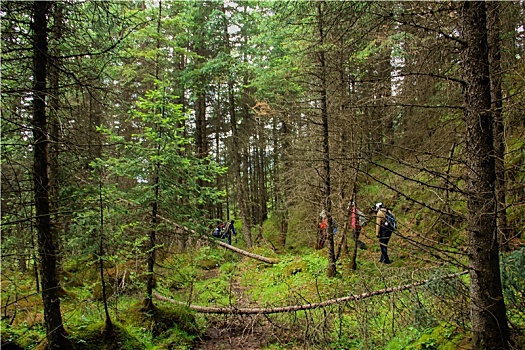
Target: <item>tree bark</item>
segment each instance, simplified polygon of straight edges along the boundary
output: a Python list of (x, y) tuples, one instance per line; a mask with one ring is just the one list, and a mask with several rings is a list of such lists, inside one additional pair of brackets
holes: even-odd
[(497, 235), (495, 189), (496, 175), (494, 158), (493, 117), (491, 107), (490, 74), (489, 69), (485, 2), (467, 2), (462, 3), (462, 22), (465, 47), (462, 52), (465, 81), (464, 95), (465, 99), (466, 142), (468, 178), (467, 183), (468, 188), (467, 201), (468, 211), (469, 253), (471, 308), (472, 345), (476, 349), (509, 349), (509, 332), (500, 276), (499, 261), (499, 247)]
[(506, 209), (505, 168), (504, 162), (505, 148), (505, 144), (504, 140), (505, 134), (502, 111), (503, 103), (502, 104), (501, 67), (500, 40), (500, 3), (493, 1), (487, 3), (487, 25), (489, 49), (490, 78), (491, 84), (491, 93), (494, 130), (495, 167), (496, 171), (496, 197), (497, 227), (500, 245), (505, 248), (508, 248), (508, 233)]
[(107, 292), (106, 285), (104, 277), (104, 238), (104, 203), (102, 193), (102, 177), (100, 174), (99, 185), (99, 201), (100, 219), (99, 242), (99, 269), (101, 281), (102, 293), (105, 315), (105, 328), (104, 330), (107, 336), (113, 333), (113, 324), (110, 317), (107, 298)]
[[(248, 150), (240, 136), (239, 128), (244, 125), (238, 125), (236, 107), (234, 79), (233, 75), (228, 78), (227, 86), (228, 102), (228, 110), (230, 118), (231, 131), (232, 165), (232, 169), (235, 187), (235, 194), (239, 208), (239, 212), (242, 224), (242, 232), (246, 246), (249, 248), (253, 245), (251, 232), (252, 224), (249, 199), (248, 168), (248, 159), (247, 155)], [(231, 47), (230, 38), (227, 25), (224, 28), (224, 35), (228, 54), (231, 54)], [(242, 110), (242, 117), (247, 117), (247, 112), (245, 104)], [(223, 5), (222, 7), (223, 14), (226, 11)], [(227, 207), (228, 215), (229, 220), (229, 206)], [(243, 80), (243, 83), (248, 83)]]
[(33, 173), (38, 247), (40, 259), (42, 295), (44, 310), (44, 320), (46, 331), (48, 349), (65, 349), (70, 348), (62, 320), (59, 295), (60, 283), (57, 267), (57, 257), (58, 253), (57, 240), (50, 218), (50, 193), (48, 172), (49, 160), (48, 148), (49, 146), (46, 109), (46, 93), (48, 54), (48, 17), (51, 2), (35, 1), (33, 5), (33, 28), (34, 32), (33, 43), (33, 67), (34, 71), (33, 100), (33, 108), (34, 166)]
[[(157, 225), (158, 217), (160, 174), (160, 163), (156, 162), (154, 165), (153, 178), (153, 189), (154, 195), (151, 210), (151, 218), (152, 228), (150, 232), (150, 237), (147, 265), (148, 276), (146, 284), (146, 297), (145, 297), (143, 310), (150, 311), (155, 308), (152, 297), (155, 281), (154, 270), (156, 258)], [(157, 40), (156, 45), (158, 53), (160, 47), (160, 40), (159, 40), (161, 29), (162, 7), (162, 2), (159, 2), (159, 11), (157, 21)], [(155, 65), (155, 69), (156, 79), (160, 79), (159, 74), (160, 67), (159, 58), (157, 55)], [(161, 147), (158, 143), (156, 147), (158, 157), (160, 158)], [(162, 139), (162, 133), (161, 126), (158, 126), (160, 130), (157, 130), (159, 139)], [(197, 151), (198, 157), (200, 154), (200, 143), (197, 141)], [(161, 107), (161, 118), (165, 118), (164, 107)], [(199, 117), (197, 114), (197, 126), (199, 123)], [(200, 134), (197, 130), (195, 134)], [(200, 104), (198, 100), (196, 104)], [(200, 136), (196, 136), (197, 140)]]
[(248, 191), (246, 186), (248, 173), (243, 174), (241, 165), (242, 161), (242, 150), (244, 149), (241, 144), (238, 130), (235, 106), (234, 84), (230, 77), (228, 84), (229, 108), (232, 136), (231, 137), (231, 144), (233, 155), (233, 161), (232, 168), (236, 186), (235, 192), (240, 211), (240, 213), (242, 224), (242, 230), (244, 239), (248, 248), (252, 247), (252, 241), (250, 227), (248, 203)]
[(327, 73), (325, 56), (325, 52), (323, 47), (324, 41), (323, 5), (326, 5), (324, 1), (318, 3), (317, 7), (318, 13), (318, 26), (320, 46), (319, 58), (319, 62), (321, 70), (320, 74), (321, 106), (321, 113), (323, 137), (322, 148), (323, 155), (324, 181), (324, 194), (325, 204), (324, 208), (326, 211), (327, 219), (326, 235), (328, 254), (328, 258), (327, 277), (333, 277), (337, 274), (333, 232), (333, 220), (331, 214), (332, 207), (331, 196), (330, 152), (329, 143), (329, 132), (327, 92)]
[(155, 165), (154, 184), (154, 200), (152, 204), (152, 229), (150, 233), (148, 251), (147, 266), (148, 276), (146, 284), (146, 296), (144, 302), (144, 306), (143, 310), (148, 311), (153, 310), (155, 306), (154, 306), (153, 302), (152, 297), (155, 281), (154, 270), (156, 254), (155, 255), (156, 245), (157, 225), (158, 211), (159, 189), (159, 174), (158, 164)]
[[(59, 123), (59, 91), (60, 73), (58, 67), (60, 62), (58, 58), (60, 54), (56, 49), (50, 58), (49, 67), (47, 74), (49, 78), (49, 92), (48, 96), (49, 104), (49, 127), (48, 129), (51, 142), (49, 148), (49, 177), (50, 199), (50, 212), (52, 224), (52, 229), (56, 230), (57, 243), (60, 250), (63, 247), (62, 236), (58, 234), (60, 221), (59, 212), (59, 202), (60, 184), (59, 177), (60, 167), (59, 158), (61, 137)], [(62, 4), (58, 2), (53, 5), (53, 19), (54, 23), (52, 33), (53, 40), (58, 44), (62, 37), (63, 17)], [(62, 274), (62, 264), (61, 257), (57, 255), (57, 262), (59, 274)]]

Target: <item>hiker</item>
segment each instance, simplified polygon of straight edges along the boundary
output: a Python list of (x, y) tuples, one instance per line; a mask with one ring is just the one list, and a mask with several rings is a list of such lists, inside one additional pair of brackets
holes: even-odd
[[(321, 221), (318, 226), (320, 231), (320, 234), (321, 238), (319, 244), (319, 249), (322, 249), (326, 240), (326, 229), (328, 225), (328, 218), (324, 209), (320, 214), (321, 220)], [(338, 226), (337, 222), (333, 217), (332, 220), (332, 234), (336, 234), (338, 230)]]
[(376, 237), (379, 238), (381, 254), (380, 262), (386, 264), (391, 264), (391, 260), (389, 259), (387, 251), (388, 243), (392, 234), (396, 227), (395, 218), (392, 212), (386, 208), (384, 208), (382, 203), (380, 202), (376, 204), (374, 209), (376, 213)]
[(364, 213), (361, 210), (360, 211), (352, 200), (349, 204), (351, 207), (351, 227), (353, 231), (353, 238), (357, 243), (358, 247), (361, 249), (366, 249), (365, 243), (359, 240), (359, 237), (363, 226), (365, 226), (368, 221)]
[(320, 231), (320, 235), (321, 237), (319, 243), (319, 249), (322, 249), (324, 245), (324, 243), (326, 239), (326, 235), (327, 219), (326, 215), (324, 210), (320, 213), (321, 221), (318, 226)]
[(230, 222), (226, 224), (224, 230), (223, 234), (221, 238), (226, 238), (228, 244), (231, 245), (232, 239), (231, 241), (232, 235), (236, 235), (236, 233), (234, 225), (234, 220), (231, 220)]
[(215, 237), (222, 238), (222, 232), (224, 228), (224, 223), (220, 222), (219, 222), (217, 226), (213, 232), (212, 235)]

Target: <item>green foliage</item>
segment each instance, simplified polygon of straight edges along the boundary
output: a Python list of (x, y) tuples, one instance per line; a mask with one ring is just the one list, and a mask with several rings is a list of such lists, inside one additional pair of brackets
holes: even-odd
[(1, 336), (2, 344), (6, 343), (13, 344), (13, 346), (17, 346), (21, 349), (30, 350), (35, 349), (38, 344), (41, 340), (45, 339), (45, 330), (41, 324), (30, 325), (25, 321), (20, 323), (15, 326), (9, 325), (5, 320), (1, 320)]
[(170, 218), (176, 222), (183, 222), (191, 228), (200, 229), (207, 226), (205, 211), (200, 210), (205, 203), (217, 203), (224, 193), (210, 185), (217, 175), (223, 174), (226, 169), (210, 159), (201, 159), (192, 154), (187, 147), (190, 140), (185, 137), (181, 126), (186, 117), (181, 113), (181, 105), (174, 103), (177, 98), (170, 93), (169, 83), (158, 83), (158, 88), (147, 92), (145, 97), (140, 99), (130, 113), (130, 122), (140, 125), (139, 130), (128, 139), (118, 135), (118, 125), (114, 125), (114, 130), (102, 128), (111, 142), (117, 142), (117, 154), (112, 154), (92, 164), (96, 168), (117, 176), (128, 178), (134, 185), (119, 196), (112, 196), (118, 205), (118, 197), (123, 198), (147, 210), (147, 205), (153, 201), (157, 202), (160, 210), (168, 214)]
[(162, 271), (163, 278), (159, 282), (159, 287), (165, 288), (172, 291), (180, 290), (189, 286), (195, 281), (198, 276), (198, 271), (194, 265), (179, 255), (177, 255), (162, 263), (165, 267), (166, 271)]
[(507, 254), (501, 254), (501, 263), (500, 263), (503, 292), (507, 309), (509, 310), (509, 314), (512, 321), (521, 325), (525, 325), (525, 297), (524, 293), (525, 289), (525, 247)]
[(143, 315), (142, 326), (152, 331), (154, 336), (158, 336), (168, 331), (175, 326), (181, 335), (182, 331), (188, 335), (198, 335), (200, 331), (196, 323), (194, 315), (189, 310), (182, 306), (167, 305), (165, 306), (157, 307), (153, 312)]
[(195, 257), (195, 264), (201, 268), (206, 270), (210, 270), (220, 265), (218, 264), (223, 262), (223, 256), (220, 251), (209, 246), (206, 246), (199, 249)]
[(280, 233), (280, 226), (279, 217), (276, 215), (271, 215), (268, 219), (264, 221), (262, 229), (263, 229), (265, 239), (271, 242), (275, 246), (276, 246), (278, 241), (278, 237)]
[(277, 264), (271, 266), (265, 265), (256, 266), (253, 270), (246, 270), (243, 275), (243, 283), (251, 288), (247, 291), (253, 299), (265, 305), (279, 305), (299, 303), (301, 304), (307, 301), (313, 301), (327, 296), (331, 287), (335, 282), (331, 279), (327, 278), (325, 273), (327, 262), (326, 257), (318, 251), (310, 251), (300, 256), (281, 256), (281, 261)]
[(360, 339), (359, 335), (360, 331), (359, 328), (365, 325), (359, 324), (357, 320), (349, 315), (343, 314), (335, 319), (334, 328), (332, 332), (332, 339), (334, 339), (331, 343), (331, 348), (336, 349), (356, 349), (363, 348), (363, 339)]
[[(240, 131), (247, 133), (243, 149), (254, 150), (257, 141), (276, 141), (267, 150), (280, 153), (265, 164), (268, 176), (278, 173), (282, 164), (291, 164), (285, 175), (298, 171), (289, 159), (301, 158), (301, 168), (316, 157), (300, 154), (283, 142), (307, 149), (296, 137), (308, 140), (316, 131), (316, 116), (319, 72), (308, 56), (318, 56), (319, 50), (326, 50), (328, 67), (341, 67), (343, 91), (330, 91), (330, 110), (352, 118), (386, 116), (380, 125), (386, 127), (391, 107), (367, 106), (366, 101), (386, 101), (376, 87), (361, 82), (382, 82), (378, 74), (402, 63), (411, 94), (420, 88), (418, 75), (411, 75), (412, 57), (417, 52), (416, 41), (424, 39), (425, 48), (440, 44), (415, 27), (409, 32), (397, 23), (393, 31), (386, 19), (403, 14), (409, 3), (389, 9), (385, 3), (363, 2), (324, 3), (327, 41), (317, 47), (316, 3), (304, 2), (58, 2), (66, 15), (66, 41), (55, 37), (56, 22), (49, 34), (52, 57), (70, 57), (52, 65), (61, 72), (60, 106), (70, 106), (58, 111), (61, 134), (54, 144), (61, 145), (59, 215), (54, 218), (60, 231), (64, 287), (75, 293), (63, 299), (66, 325), (82, 348), (134, 348), (189, 348), (200, 329), (188, 310), (158, 310), (146, 317), (130, 307), (137, 296), (132, 293), (111, 300), (111, 315), (126, 325), (117, 325), (114, 339), (101, 337), (103, 310), (91, 294), (100, 288), (97, 261), (104, 260), (107, 275), (118, 281), (125, 270), (134, 286), (144, 285), (142, 260), (148, 252), (145, 234), (157, 229), (160, 241), (174, 233), (170, 225), (150, 223), (151, 204), (156, 201), (163, 216), (201, 232), (208, 227), (209, 209), (227, 194), (215, 187), (215, 180), (227, 170), (211, 159), (201, 159), (192, 153), (191, 131), (180, 126), (193, 126), (179, 103), (183, 99), (189, 108), (199, 93), (207, 93), (206, 114), (223, 132), (231, 93)], [(287, 245), (294, 254), (280, 256), (282, 262), (273, 266), (253, 261), (245, 261), (230, 252), (208, 247), (190, 247), (190, 253), (166, 257), (159, 266), (157, 290), (178, 300), (223, 305), (235, 304), (237, 282), (247, 289), (245, 293), (261, 305), (284, 305), (304, 303), (401, 284), (412, 278), (399, 269), (378, 267), (371, 249), (359, 255), (359, 270), (342, 278), (326, 279), (326, 252), (309, 249), (316, 236), (311, 207), (303, 201), (286, 208), (289, 214)], [(375, 142), (369, 142), (372, 169), (358, 179), (363, 185), (357, 195), (364, 209), (379, 200), (394, 208), (403, 233), (414, 233), (413, 239), (438, 237), (454, 254), (462, 249), (464, 223), (460, 218), (444, 227), (437, 224), (437, 213), (420, 204), (442, 210), (443, 188), (457, 186), (460, 191), (451, 192), (445, 208), (460, 216), (466, 212), (462, 159), (453, 159), (450, 184), (442, 178), (448, 159), (432, 148), (401, 144), (399, 136), (417, 128), (434, 142), (434, 132), (457, 134), (462, 124), (460, 108), (421, 112), (405, 106), (393, 122), (397, 133), (392, 150), (417, 150), (418, 161), (410, 165), (404, 152), (399, 159), (382, 160)], [(30, 106), (27, 94), (32, 84), (30, 64), (31, 30), (30, 3), (3, 1), (3, 17), (2, 106), (2, 184), (8, 194), (2, 194), (2, 250), (11, 256), (29, 255), (32, 224)], [(460, 286), (437, 279), (419, 289), (425, 291), (415, 300), (402, 294), (341, 306), (337, 317), (331, 318), (336, 308), (298, 314), (315, 324), (314, 332), (320, 332), (320, 318), (334, 341), (333, 348), (381, 348), (389, 340), (387, 348), (452, 348), (457, 329), (440, 324), (440, 300), (455, 300)], [(17, 258), (3, 262), (2, 304), (5, 318), (2, 322), (2, 339), (10, 339), (30, 350), (43, 338), (41, 305), (29, 296), (36, 288), (25, 274), (13, 272)], [(501, 257), (504, 296), (512, 322), (524, 328), (524, 254), (522, 249)], [(519, 186), (509, 191), (508, 204), (523, 203), (524, 141), (519, 127), (506, 154), (506, 177)], [(425, 264), (425, 277), (444, 275), (450, 271), (433, 271), (426, 251), (408, 250), (406, 241), (394, 240), (392, 250), (398, 259), (394, 267)], [(449, 79), (437, 79), (430, 90), (417, 95), (417, 105), (454, 106), (459, 89), (451, 88)], [(94, 160), (93, 119), (108, 116), (98, 130), (106, 134), (102, 158)], [(458, 58), (443, 55), (446, 65), (428, 60), (438, 73), (450, 77), (461, 75), (457, 68), (448, 66)], [(508, 209), (509, 226), (522, 230), (524, 221), (523, 206), (511, 205)], [(276, 215), (262, 227), (267, 239), (275, 244), (280, 230)], [(427, 10), (446, 26), (449, 12), (427, 8), (407, 21), (424, 16)], [(227, 163), (232, 152), (222, 138), (217, 152)], [(520, 111), (509, 110), (509, 126), (522, 123)], [(268, 189), (278, 187), (277, 198), (291, 189), (275, 186), (278, 180), (268, 177)], [(256, 191), (257, 170), (251, 166), (247, 175)], [(301, 196), (282, 200), (287, 204), (299, 198), (315, 198), (301, 187)], [(511, 85), (508, 105), (519, 105), (512, 96), (522, 96)], [(105, 255), (95, 256), (98, 239), (103, 238)], [(421, 125), (411, 125), (420, 112), (428, 121)], [(275, 254), (262, 246), (252, 251), (267, 256)], [(261, 113), (253, 119), (251, 109), (258, 100)], [(230, 22), (241, 28), (225, 38)], [(348, 155), (334, 153), (333, 159), (343, 164)], [(434, 327), (415, 344), (421, 329)], [(391, 100), (411, 102), (408, 93)], [(157, 78), (165, 82), (148, 91)], [(136, 98), (127, 120), (122, 117)], [(339, 140), (338, 129), (334, 123), (334, 140)], [(388, 84), (398, 79), (387, 73)], [(522, 85), (518, 73), (510, 77)], [(254, 136), (248, 130), (260, 130), (262, 134)], [(278, 128), (287, 124), (288, 134)], [(262, 153), (268, 161), (274, 154)], [(18, 308), (8, 301), (19, 300)]]
[(414, 342), (421, 336), (421, 332), (417, 328), (413, 327), (408, 327), (396, 334), (396, 336), (389, 341), (384, 349), (391, 350), (415, 350)]
[(297, 254), (299, 255), (302, 248), (306, 248), (307, 252), (312, 245), (312, 242), (315, 242), (315, 235), (316, 233), (315, 228), (309, 231), (307, 223), (311, 215), (309, 208), (297, 206), (289, 209), (289, 215), (287, 239), (287, 247), (295, 249)]
[(412, 311), (413, 313), (414, 323), (414, 327), (418, 329), (423, 329), (435, 326), (437, 322), (437, 321), (433, 314), (425, 307), (421, 305), (422, 306), (415, 306)]
[[(115, 327), (116, 332), (111, 335), (104, 334), (103, 311), (94, 304), (87, 304), (69, 315), (70, 333), (76, 345), (75, 349), (94, 349), (98, 346), (102, 349), (182, 349), (191, 348), (196, 336), (201, 335), (201, 327), (197, 323), (194, 314), (184, 307), (170, 304), (158, 306), (150, 313), (141, 312), (141, 304), (137, 304), (135, 299), (129, 298), (122, 298), (119, 304), (121, 309), (118, 318), (120, 322), (116, 322)], [(98, 334), (99, 339), (93, 339)]]
[(429, 292), (441, 298), (446, 298), (453, 299), (457, 295), (459, 291), (457, 287), (456, 279), (446, 279), (440, 278), (445, 276), (449, 272), (438, 269), (434, 271), (430, 281), (426, 284), (424, 288)]

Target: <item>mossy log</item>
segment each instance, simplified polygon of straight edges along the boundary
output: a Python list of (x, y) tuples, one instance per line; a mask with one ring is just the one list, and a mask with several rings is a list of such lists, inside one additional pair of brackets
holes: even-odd
[(170, 298), (161, 295), (157, 293), (153, 293), (153, 296), (159, 300), (165, 301), (176, 304), (185, 305), (190, 309), (200, 313), (219, 314), (242, 314), (246, 315), (253, 314), (269, 314), (290, 312), (313, 309), (326, 307), (332, 305), (352, 301), (356, 301), (372, 297), (378, 295), (391, 293), (406, 290), (420, 286), (435, 280), (442, 280), (455, 278), (468, 273), (468, 271), (463, 271), (463, 272), (451, 274), (436, 278), (428, 279), (422, 281), (418, 281), (407, 285), (392, 287), (370, 292), (356, 295), (351, 295), (339, 298), (327, 300), (322, 302), (271, 308), (237, 308), (229, 306), (227, 307), (208, 307), (193, 305), (188, 305), (185, 303), (176, 301)]

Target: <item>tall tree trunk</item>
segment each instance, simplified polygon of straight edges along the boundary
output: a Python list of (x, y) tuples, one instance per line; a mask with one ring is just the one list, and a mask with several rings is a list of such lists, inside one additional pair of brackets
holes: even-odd
[(48, 41), (48, 17), (51, 2), (35, 1), (33, 5), (33, 28), (34, 32), (33, 45), (33, 68), (34, 72), (33, 103), (34, 168), (33, 172), (37, 234), (38, 238), (38, 247), (40, 258), (42, 293), (44, 312), (44, 320), (48, 345), (48, 349), (66, 349), (70, 348), (62, 320), (59, 295), (60, 287), (60, 282), (57, 269), (57, 239), (50, 218), (50, 194), (48, 172), (49, 157), (48, 152), (48, 130), (45, 100), (46, 96)]
[[(240, 190), (239, 195), (241, 215), (243, 219), (243, 236), (248, 247), (252, 247), (254, 243), (252, 236), (252, 230), (254, 226), (255, 219), (252, 204), (255, 203), (254, 199), (256, 195), (255, 191), (250, 191), (250, 172), (254, 171), (250, 160), (250, 139), (247, 135), (252, 132), (249, 130), (251, 115), (251, 111), (249, 107), (251, 100), (249, 93), (248, 86), (250, 85), (249, 72), (244, 71), (242, 77), (241, 102), (240, 101), (241, 111), (241, 122), (240, 126), (241, 132), (237, 135), (246, 135), (241, 141), (243, 146), (240, 148), (241, 156), (241, 164), (242, 168), (241, 173)], [(248, 35), (245, 30), (241, 27), (240, 38), (243, 47), (248, 47)], [(245, 67), (250, 64), (247, 52), (243, 49), (242, 56), (242, 62)], [(242, 10), (243, 16), (247, 16), (248, 7), (245, 1), (242, 5)]]
[(332, 208), (331, 195), (330, 153), (329, 144), (329, 129), (328, 114), (327, 91), (327, 73), (324, 46), (324, 34), (323, 7), (327, 4), (323, 1), (317, 4), (318, 16), (318, 25), (320, 50), (319, 55), (319, 62), (321, 70), (320, 75), (321, 105), (321, 111), (323, 138), (322, 144), (324, 176), (324, 197), (325, 203), (324, 207), (327, 217), (326, 238), (328, 243), (327, 247), (328, 251), (328, 259), (327, 276), (331, 277), (335, 276), (337, 272), (335, 255), (333, 231), (333, 221), (331, 213)]
[(494, 124), (494, 142), (496, 178), (496, 197), (497, 227), (500, 243), (504, 248), (508, 248), (508, 233), (506, 209), (505, 168), (504, 164), (505, 146), (504, 138), (505, 134), (502, 112), (501, 61), (500, 46), (500, 3), (493, 1), (487, 3), (487, 23), (489, 50), (490, 75), (491, 87), (492, 109)]
[[(233, 77), (230, 77), (228, 81), (228, 96), (230, 120), (232, 134), (231, 143), (233, 158), (232, 170), (234, 175), (234, 180), (236, 197), (239, 208), (242, 225), (243, 238), (248, 248), (252, 247), (253, 243), (251, 234), (252, 222), (249, 204), (250, 200), (249, 195), (249, 184), (248, 179), (249, 175), (248, 168), (248, 148), (244, 146), (244, 142), (240, 138), (239, 127), (237, 121), (235, 98), (235, 93)], [(230, 41), (227, 27), (225, 27), (225, 37), (228, 53), (231, 52)], [(247, 106), (244, 104), (242, 115), (245, 119), (248, 115)], [(222, 11), (225, 11), (224, 6)], [(247, 84), (247, 81), (242, 82)]]
[(37, 247), (35, 244), (35, 235), (33, 229), (33, 225), (31, 222), (31, 227), (30, 231), (31, 237), (31, 255), (33, 259), (33, 274), (35, 278), (36, 290), (37, 293), (40, 293), (40, 286), (39, 269)]
[(107, 294), (106, 285), (104, 277), (104, 258), (103, 260), (104, 252), (104, 212), (104, 205), (102, 193), (102, 176), (100, 173), (99, 184), (99, 201), (100, 219), (99, 242), (99, 269), (101, 281), (102, 293), (105, 315), (105, 327), (104, 331), (106, 336), (110, 336), (113, 332), (113, 325), (112, 321), (110, 317), (107, 299)]
[[(253, 243), (251, 231), (253, 224), (253, 213), (251, 209), (249, 158), (249, 146), (246, 138), (242, 138), (249, 115), (248, 99), (246, 97), (244, 103), (238, 104), (243, 107), (239, 110), (240, 118), (240, 123), (238, 123), (237, 116), (236, 90), (233, 82), (240, 80), (233, 72), (228, 79), (228, 99), (231, 128), (232, 133), (230, 147), (231, 147), (232, 161), (231, 172), (233, 176), (234, 191), (242, 224), (242, 234), (247, 247), (251, 247)], [(226, 46), (227, 54), (230, 55), (232, 51), (228, 26), (226, 22), (223, 28), (224, 41)], [(246, 75), (240, 83), (241, 86), (247, 86), (249, 82)], [(245, 53), (243, 57), (243, 62), (248, 64), (248, 60)], [(246, 45), (246, 39), (241, 28), (241, 35)], [(222, 11), (226, 16), (226, 9), (223, 3), (222, 7)], [(246, 13), (246, 5), (244, 5), (244, 10)], [(227, 208), (229, 218), (229, 205)]]
[(394, 144), (395, 137), (394, 132), (394, 116), (391, 107), (388, 107), (391, 98), (392, 90), (392, 84), (391, 80), (392, 74), (391, 56), (390, 47), (388, 47), (379, 54), (379, 75), (378, 77), (380, 81), (378, 89), (379, 91), (380, 101), (376, 101), (381, 106), (376, 109), (381, 114), (380, 118), (381, 122), (381, 135), (383, 136), (381, 139), (381, 143), (387, 146), (386, 148), (389, 152), (394, 148), (390, 147)]
[(153, 290), (155, 285), (155, 281), (154, 270), (156, 254), (155, 255), (156, 247), (156, 236), (157, 232), (158, 212), (159, 188), (159, 165), (157, 164), (155, 165), (154, 190), (154, 199), (152, 205), (152, 229), (150, 232), (150, 239), (148, 248), (147, 269), (148, 275), (146, 283), (146, 297), (144, 301), (144, 305), (143, 310), (148, 311), (154, 309), (153, 298), (152, 300)]
[(258, 203), (257, 224), (261, 226), (268, 216), (268, 209), (267, 207), (268, 197), (266, 179), (266, 151), (265, 153), (266, 147), (265, 131), (261, 131), (262, 127), (258, 127), (258, 141), (256, 145), (257, 164), (258, 196)]
[[(275, 154), (274, 161), (274, 167), (275, 175), (274, 180), (275, 190), (274, 188), (275, 195), (276, 211), (279, 219), (280, 225), (278, 240), (280, 246), (284, 248), (286, 244), (288, 231), (288, 221), (289, 217), (288, 208), (288, 202), (289, 198), (288, 193), (291, 186), (290, 179), (286, 178), (286, 173), (290, 168), (290, 158), (287, 153), (290, 147), (289, 136), (289, 128), (284, 118), (281, 122), (281, 132), (282, 144), (280, 147), (277, 143), (278, 137), (277, 133), (274, 133), (274, 150)], [(282, 161), (279, 162), (278, 154), (275, 150), (281, 149)], [(282, 164), (282, 166), (277, 166), (277, 164)], [(275, 122), (277, 125), (277, 120)]]
[[(49, 134), (50, 138), (49, 155), (49, 177), (50, 199), (50, 211), (53, 229), (57, 231), (56, 237), (59, 249), (63, 246), (62, 235), (58, 234), (59, 230), (59, 194), (60, 190), (59, 185), (59, 158), (61, 137), (60, 132), (60, 124), (58, 112), (60, 108), (59, 105), (59, 86), (60, 76), (58, 67), (60, 62), (58, 60), (60, 52), (53, 52), (52, 58), (49, 58), (48, 72), (50, 89), (49, 90)], [(52, 7), (53, 17), (54, 23), (52, 33), (53, 41), (59, 44), (62, 36), (63, 17), (62, 4), (57, 1)], [(60, 275), (62, 272), (62, 264), (61, 257), (57, 255), (57, 263)]]
[(499, 259), (499, 248), (496, 223), (495, 185), (496, 179), (494, 156), (493, 119), (491, 104), (486, 18), (485, 2), (467, 2), (462, 3), (462, 21), (465, 46), (463, 53), (463, 60), (465, 79), (465, 108), (467, 160), (468, 178), (467, 182), (468, 188), (467, 201), (468, 211), (470, 286), (471, 302), (472, 345), (476, 349), (509, 349), (509, 332), (500, 276)]
[[(150, 232), (150, 238), (147, 265), (148, 276), (146, 284), (147, 289), (146, 293), (146, 297), (144, 301), (144, 306), (143, 310), (148, 311), (154, 309), (153, 299), (152, 298), (155, 281), (154, 271), (156, 256), (156, 247), (157, 227), (158, 217), (159, 195), (160, 171), (160, 164), (158, 161), (154, 164), (153, 181), (153, 186), (154, 195), (151, 210), (151, 216), (152, 228)], [(157, 21), (157, 39), (156, 44), (157, 52), (160, 52), (160, 40), (162, 9), (162, 2), (159, 2), (159, 11)], [(158, 81), (160, 78), (159, 74), (160, 68), (159, 56), (157, 54), (155, 62), (155, 76)], [(157, 157), (160, 157), (161, 149), (160, 144), (157, 144)], [(158, 138), (162, 139), (162, 131), (159, 125)], [(161, 107), (161, 118), (165, 118), (164, 111), (164, 107)]]
[[(196, 149), (197, 157), (204, 159), (207, 155), (207, 144), (206, 121), (206, 95), (204, 91), (198, 93), (196, 102), (195, 103), (195, 116), (196, 120), (195, 135)], [(204, 82), (201, 83), (204, 85)]]
[[(252, 212), (250, 207), (251, 201), (249, 186), (249, 156), (248, 158), (249, 146), (243, 141), (238, 151), (240, 154), (240, 161), (239, 176), (240, 180), (236, 182), (237, 188), (237, 201), (240, 208), (241, 218), (243, 225), (242, 230), (246, 245), (249, 247), (253, 247), (253, 241), (251, 231), (253, 223)], [(239, 139), (238, 132), (237, 134), (237, 139)]]
[[(215, 115), (216, 115), (213, 121), (214, 135), (214, 145), (215, 153), (214, 157), (217, 164), (221, 164), (221, 142), (222, 120), (219, 116), (222, 115), (221, 111), (222, 105), (222, 101), (220, 97), (222, 92), (221, 89), (221, 84), (217, 84)], [(216, 204), (213, 210), (214, 214), (214, 218), (224, 218), (223, 202)], [(223, 190), (225, 186), (225, 181), (223, 176), (216, 176), (216, 186), (219, 190)]]
[(251, 232), (245, 228), (249, 227), (245, 196), (246, 192), (243, 185), (243, 178), (241, 168), (241, 143), (239, 139), (237, 121), (235, 107), (235, 102), (233, 82), (230, 80), (228, 83), (229, 110), (232, 134), (231, 143), (233, 159), (232, 167), (234, 178), (234, 184), (236, 185), (235, 192), (240, 209), (240, 213), (242, 224), (243, 235), (248, 247), (252, 246), (251, 237)]

